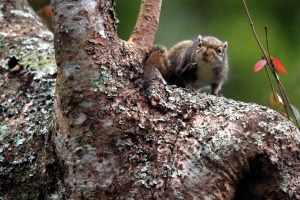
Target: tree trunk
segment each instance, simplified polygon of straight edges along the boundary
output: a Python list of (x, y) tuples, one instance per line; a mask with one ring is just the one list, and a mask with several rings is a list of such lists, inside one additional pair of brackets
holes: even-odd
[[(244, 103), (220, 97), (197, 93), (188, 89), (166, 85), (159, 74), (146, 91), (142, 86), (142, 68), (140, 62), (143, 54), (152, 44), (157, 27), (161, 0), (143, 0), (136, 28), (128, 42), (120, 40), (116, 33), (116, 21), (113, 0), (53, 1), (54, 41), (52, 36), (35, 16), (24, 0), (14, 3), (2, 0), (1, 43), (0, 85), (1, 89), (0, 105), (0, 198), (5, 199), (232, 199), (300, 199), (299, 131), (289, 120), (270, 109), (253, 104)], [(54, 43), (57, 68), (57, 78), (54, 54), (54, 49), (52, 43)], [(143, 26), (144, 18), (148, 22), (147, 26)]]

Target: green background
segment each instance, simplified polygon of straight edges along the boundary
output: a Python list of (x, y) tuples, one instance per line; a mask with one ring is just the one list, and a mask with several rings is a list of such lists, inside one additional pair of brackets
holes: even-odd
[[(261, 52), (256, 42), (249, 23), (242, 1), (236, 0), (219, 1), (215, 0), (163, 0), (159, 28), (156, 36), (155, 43), (164, 44), (168, 49), (181, 40), (195, 38), (200, 34), (204, 36), (211, 35), (229, 43), (228, 49), (230, 69), (229, 79), (223, 87), (221, 92), (225, 97), (246, 102), (253, 102), (270, 107), (269, 98), (271, 90), (265, 70), (262, 70), (257, 73), (253, 73), (253, 68), (256, 62), (261, 59)], [(300, 5), (298, 1), (292, 0), (283, 1), (275, 0), (256, 1), (248, 0), (247, 5), (259, 38), (265, 46), (265, 25), (268, 25), (268, 33), (269, 45), (272, 56), (279, 59), (289, 73), (286, 75), (280, 75), (280, 79), (286, 90), (293, 105), (300, 109), (300, 88), (299, 84), (300, 70)], [(118, 34), (124, 41), (128, 39), (135, 24), (139, 9), (141, 0), (117, 0), (116, 5), (117, 16), (120, 21), (118, 28)]]

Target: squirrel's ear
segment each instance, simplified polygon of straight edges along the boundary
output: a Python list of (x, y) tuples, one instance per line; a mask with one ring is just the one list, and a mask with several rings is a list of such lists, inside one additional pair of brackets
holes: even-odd
[(199, 41), (201, 41), (203, 37), (200, 35), (199, 35), (197, 39)]
[(223, 48), (226, 49), (227, 49), (228, 45), (227, 41), (223, 43)]

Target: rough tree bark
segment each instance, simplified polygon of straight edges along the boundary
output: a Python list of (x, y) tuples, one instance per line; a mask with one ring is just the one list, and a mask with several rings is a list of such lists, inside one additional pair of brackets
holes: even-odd
[(27, 1), (23, 0), (19, 1), (11, 1), (1, 0), (0, 3), (0, 117), (0, 199), (51, 199), (49, 197), (64, 196), (59, 188), (63, 188), (61, 175), (51, 139), (51, 131), (53, 122), (52, 118), (56, 69), (53, 44), (53, 34), (48, 31), (28, 5)]
[[(116, 21), (113, 0), (84, 0), (80, 1), (62, 0), (52, 2), (54, 17), (55, 37), (54, 41), (57, 69), (56, 77), (53, 43), (53, 37), (39, 21), (24, 0), (16, 2), (1, 0), (1, 11), (0, 82), (1, 91), (0, 122), (0, 198), (5, 199), (234, 199), (300, 199), (299, 132), (291, 122), (272, 110), (253, 104), (248, 104), (220, 97), (196, 93), (187, 89), (165, 85), (159, 74), (145, 92), (141, 86), (142, 70), (140, 64), (142, 53), (151, 46), (157, 26), (161, 1), (155, 0), (143, 0), (137, 26), (128, 42), (120, 40), (116, 33)], [(145, 19), (148, 24), (143, 26)]]

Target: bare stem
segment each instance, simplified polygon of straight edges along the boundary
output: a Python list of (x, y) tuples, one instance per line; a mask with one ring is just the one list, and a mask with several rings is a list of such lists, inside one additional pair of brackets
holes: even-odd
[[(287, 96), (284, 95), (284, 88), (279, 86), (279, 82), (281, 85), (281, 83), (279, 79), (278, 75), (275, 69), (275, 67), (271, 59), (271, 56), (269, 48), (268, 34), (268, 30), (267, 25), (265, 27), (266, 41), (268, 56), (268, 60), (270, 60), (271, 64), (271, 66), (269, 66), (271, 70), (275, 77), (278, 87), (280, 91), (280, 93), (283, 98), (284, 105), (285, 111), (288, 117), (289, 118), (290, 118), (289, 115), (287, 108), (287, 104), (289, 103), (287, 100)], [(274, 99), (276, 99), (275, 96), (274, 89), (271, 82), (270, 81), (272, 90), (274, 97)], [(269, 74), (268, 75), (269, 77)]]
[(256, 40), (262, 52), (264, 57), (267, 58), (266, 54), (263, 47), (258, 38), (257, 34), (255, 30), (254, 25), (251, 19), (251, 17), (246, 4), (245, 0), (242, 0), (244, 4), (245, 9), (250, 23), (251, 28), (254, 34)]
[[(268, 76), (271, 87), (272, 92), (274, 97), (274, 99), (276, 99), (275, 94), (275, 92), (273, 84), (268, 70), (266, 69), (268, 68), (265, 68)], [(267, 48), (269, 59), (270, 61), (270, 53), (269, 48), (268, 37), (268, 33), (267, 26), (265, 26), (265, 30), (266, 38)], [(272, 72), (272, 69), (271, 70)]]
[(282, 93), (283, 93), (285, 98), (286, 98), (287, 104), (286, 104), (290, 109), (294, 117), (298, 127), (300, 130), (300, 125), (299, 121), (296, 116), (293, 109), (292, 108), (292, 107), (287, 94), (281, 82), (279, 80), (278, 85), (280, 89), (281, 87)]
[(271, 79), (270, 74), (267, 68), (268, 67), (265, 67), (268, 78), (270, 83), (271, 89), (273, 93), (274, 97), (274, 100), (276, 98), (274, 93), (275, 93), (274, 87)]

